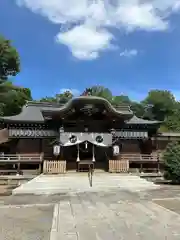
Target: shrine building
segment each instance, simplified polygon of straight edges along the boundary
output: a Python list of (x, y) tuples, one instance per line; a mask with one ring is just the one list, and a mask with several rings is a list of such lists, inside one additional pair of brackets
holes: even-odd
[[(110, 102), (103, 98), (90, 96), (81, 96), (70, 100), (67, 104), (61, 105), (56, 103), (40, 102), (28, 102), (22, 109), (21, 113), (15, 116), (10, 116), (0, 117), (0, 147), (1, 157), (0, 161), (13, 161), (16, 163), (20, 158), (23, 163), (30, 163), (38, 158), (42, 161), (42, 165), (55, 164), (60, 164), (60, 170), (54, 170), (58, 173), (70, 171), (81, 171), (79, 164), (88, 161), (93, 161), (95, 170), (100, 170), (112, 172), (120, 172), (142, 167), (142, 162), (151, 168), (153, 163), (159, 162), (159, 154), (166, 146), (169, 141), (173, 138), (179, 138), (180, 136), (171, 136), (167, 134), (158, 135), (158, 128), (162, 122), (146, 120), (136, 117), (130, 107), (127, 105), (112, 106)], [(86, 170), (86, 166), (82, 165), (82, 170)], [(40, 172), (46, 171), (43, 166)]]

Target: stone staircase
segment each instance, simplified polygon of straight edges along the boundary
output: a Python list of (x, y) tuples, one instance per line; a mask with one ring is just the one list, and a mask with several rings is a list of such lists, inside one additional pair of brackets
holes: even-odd
[(81, 192), (95, 192), (115, 190), (125, 190), (133, 192), (146, 190), (158, 188), (159, 186), (138, 176), (126, 174), (120, 174), (98, 173), (93, 174), (93, 181), (92, 187), (90, 187), (89, 180), (87, 173), (81, 173), (76, 175), (75, 174), (53, 175), (40, 175), (32, 180), (24, 184), (13, 190), (13, 195), (22, 194), (51, 194)]

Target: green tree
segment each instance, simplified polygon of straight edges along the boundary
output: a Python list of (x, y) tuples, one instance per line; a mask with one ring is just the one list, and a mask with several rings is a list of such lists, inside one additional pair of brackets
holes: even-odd
[(13, 115), (15, 115), (21, 112), (22, 108), (26, 103), (28, 101), (32, 100), (31, 92), (30, 89), (26, 88), (19, 87), (15, 86), (10, 82), (7, 82), (11, 87), (11, 91), (10, 89), (9, 92), (6, 98), (4, 98), (4, 99), (1, 110), (1, 114), (8, 116)]
[(48, 102), (57, 103), (64, 104), (68, 102), (69, 100), (73, 98), (73, 94), (69, 91), (65, 91), (64, 93), (58, 94), (57, 94), (53, 97), (45, 97), (40, 99), (40, 102)]
[(141, 102), (141, 103), (144, 107), (148, 106), (152, 106), (146, 111), (148, 118), (157, 120), (162, 121), (166, 118), (165, 117), (172, 115), (175, 107), (176, 102), (174, 97), (172, 93), (170, 91), (164, 90), (151, 90), (148, 94), (144, 101)]
[(180, 132), (180, 110), (176, 109), (172, 115), (166, 117), (164, 123), (164, 124), (167, 128), (169, 131), (173, 131)]
[(0, 37), (0, 78), (1, 80), (5, 80), (10, 76), (14, 76), (18, 74), (20, 70), (20, 61), (18, 53), (16, 49), (12, 46), (10, 41), (1, 36)]
[(165, 172), (164, 175), (165, 179), (170, 180), (173, 182), (180, 183), (180, 144), (177, 142), (172, 142), (168, 144), (163, 156), (165, 168)]
[(51, 102), (54, 103), (52, 102), (57, 103), (57, 99), (54, 97), (49, 97), (47, 96), (42, 98), (38, 101), (43, 102)]
[(85, 95), (89, 93), (93, 96), (101, 97), (106, 99), (111, 102), (112, 102), (112, 98), (113, 98), (111, 91), (109, 89), (102, 86), (93, 86), (89, 88), (88, 88), (84, 91), (82, 95)]
[(56, 94), (55, 98), (56, 98), (58, 103), (63, 104), (67, 103), (67, 102), (73, 98), (73, 94), (69, 91), (65, 91), (65, 92), (60, 94)]
[(144, 118), (145, 114), (145, 110), (144, 106), (140, 103), (136, 102), (132, 102), (130, 103), (131, 109), (133, 112), (137, 117)]
[(5, 114), (5, 109), (7, 112), (8, 106), (7, 108), (7, 103), (11, 102), (16, 98), (17, 94), (16, 88), (12, 83), (12, 82), (7, 80), (9, 76), (14, 76), (18, 74), (20, 70), (20, 61), (18, 53), (14, 47), (12, 46), (10, 41), (0, 36), (0, 113), (1, 115)]
[(130, 106), (131, 102), (131, 101), (128, 96), (122, 95), (118, 95), (120, 96), (113, 96), (112, 99), (112, 104), (115, 106), (121, 104), (129, 104)]

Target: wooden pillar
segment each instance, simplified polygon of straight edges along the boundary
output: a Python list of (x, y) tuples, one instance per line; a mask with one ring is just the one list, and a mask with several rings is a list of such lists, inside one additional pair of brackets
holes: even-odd
[(43, 140), (41, 137), (39, 145), (40, 144), (39, 148), (40, 150), (40, 155), (41, 153), (40, 157), (39, 170), (40, 175), (41, 174), (43, 170), (43, 162), (44, 158), (43, 147)]
[(155, 146), (156, 150), (157, 164), (157, 172), (160, 173), (160, 156), (158, 150), (158, 143), (157, 134), (156, 132), (155, 139)]
[(14, 147), (13, 151), (14, 149), (15, 153), (19, 152), (18, 149), (18, 144), (20, 140), (21, 139), (15, 139)]
[(140, 163), (140, 172), (143, 173), (143, 163)]
[(40, 175), (42, 172), (42, 162), (40, 162), (39, 165), (39, 171), (38, 169)]
[(18, 159), (17, 170), (17, 174), (20, 174), (21, 170), (20, 172), (20, 163), (21, 159), (20, 155), (18, 155)]

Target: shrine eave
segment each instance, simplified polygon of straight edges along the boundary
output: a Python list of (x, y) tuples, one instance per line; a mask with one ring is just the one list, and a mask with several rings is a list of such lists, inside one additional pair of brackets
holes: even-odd
[(27, 103), (22, 109), (21, 113), (17, 115), (13, 116), (6, 116), (0, 117), (0, 121), (4, 122), (19, 123), (30, 123), (34, 124), (38, 123), (42, 124), (46, 122), (46, 116), (49, 115), (47, 116), (59, 115), (59, 118), (63, 118), (75, 106), (76, 106), (77, 108), (78, 104), (83, 105), (89, 105), (98, 104), (103, 105), (107, 112), (112, 116), (122, 117), (125, 120), (126, 124), (133, 125), (137, 124), (142, 125), (157, 125), (161, 123), (162, 122), (156, 121), (145, 120), (134, 116), (132, 111), (128, 105), (121, 105), (116, 107), (112, 106), (110, 102), (103, 98), (90, 96), (82, 96), (75, 98), (71, 99), (68, 103), (64, 104), (63, 106), (57, 103), (41, 102), (27, 102)]
[(10, 122), (13, 123), (11, 122), (17, 123), (15, 122), (28, 123), (44, 123), (44, 118), (41, 112), (37, 107), (25, 106), (22, 109), (21, 113), (17, 115), (12, 116), (8, 116), (0, 117), (1, 121), (8, 122), (6, 123)]
[(53, 109), (53, 112), (49, 107), (45, 107), (41, 110), (45, 113), (50, 113), (54, 114), (58, 113), (62, 115), (64, 115), (70, 111), (75, 104), (81, 104), (88, 105), (95, 104), (99, 103), (104, 105), (107, 112), (117, 116), (123, 116), (127, 119), (130, 119), (133, 115), (133, 113), (129, 106), (125, 105), (121, 105), (117, 107), (112, 106), (112, 105), (109, 101), (105, 99), (100, 97), (90, 96), (79, 96), (81, 97), (74, 98), (64, 105), (58, 108)]
[(147, 120), (145, 119), (139, 118), (134, 115), (132, 118), (126, 121), (126, 124), (131, 125), (137, 124), (138, 125), (159, 125), (163, 122), (161, 121), (151, 120)]
[(61, 105), (56, 103), (38, 102), (27, 102), (27, 103), (22, 109), (21, 113), (17, 115), (13, 116), (6, 116), (0, 117), (0, 121), (1, 120), (5, 122), (25, 122), (40, 123), (44, 123), (46, 120), (44, 115), (48, 112), (48, 115), (59, 114), (59, 117), (64, 116), (71, 110), (75, 103), (76, 104), (93, 104), (98, 103), (103, 104), (107, 112), (111, 113), (113, 115), (121, 117), (123, 116), (125, 119), (129, 119), (133, 116), (133, 112), (131, 111), (129, 106), (119, 106), (116, 108), (112, 106), (110, 102), (103, 98), (90, 96), (82, 96), (75, 98), (71, 99), (67, 104)]

